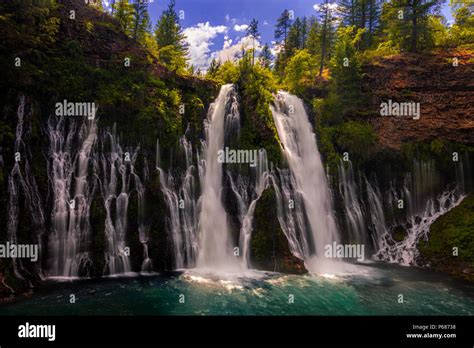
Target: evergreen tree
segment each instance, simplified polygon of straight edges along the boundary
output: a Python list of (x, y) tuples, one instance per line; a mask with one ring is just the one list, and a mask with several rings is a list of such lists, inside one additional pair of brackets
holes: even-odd
[(126, 35), (131, 36), (133, 35), (134, 10), (133, 7), (128, 0), (117, 0), (113, 5), (114, 13), (113, 11), (114, 16), (118, 21), (121, 29)]
[(183, 72), (186, 64), (188, 49), (185, 41), (185, 37), (179, 23), (179, 18), (175, 8), (175, 1), (171, 0), (167, 9), (162, 14), (156, 24), (155, 31), (155, 36), (158, 47), (158, 54), (160, 59), (163, 64), (172, 70), (176, 71)]
[(258, 22), (256, 19), (252, 19), (246, 31), (248, 36), (250, 36), (252, 39), (252, 65), (254, 65), (255, 55), (255, 41), (260, 35), (259, 31), (258, 30)]
[(260, 62), (263, 68), (270, 68), (271, 63), (272, 59), (272, 54), (270, 49), (267, 43), (263, 46), (259, 59), (260, 57)]
[(365, 36), (366, 47), (370, 47), (373, 43), (375, 34), (379, 27), (380, 20), (380, 16), (381, 12), (380, 11), (381, 7), (380, 4), (381, 4), (380, 0), (368, 0), (368, 14), (366, 28), (367, 30)]
[(451, 0), (450, 4), (452, 11), (453, 16), (455, 20), (454, 24), (450, 27), (450, 40), (452, 45), (456, 46), (466, 44), (470, 44), (474, 43), (474, 2), (467, 0)]
[(320, 36), (320, 27), (316, 17), (313, 16), (309, 19), (308, 24), (309, 28), (305, 46), (311, 54), (315, 56), (319, 55), (321, 47)]
[(214, 58), (212, 58), (209, 67), (207, 71), (207, 76), (211, 77), (215, 77), (215, 76), (221, 65), (220, 61), (219, 61)]
[(148, 0), (136, 0), (133, 4), (134, 11), (133, 12), (133, 38), (137, 41), (143, 43), (145, 40), (145, 36), (150, 30), (151, 25), (150, 22), (150, 18), (148, 12)]
[(334, 41), (335, 31), (334, 27), (336, 19), (333, 14), (332, 5), (329, 0), (324, 0), (324, 2), (319, 8), (320, 18), (321, 22), (320, 35), (321, 50), (320, 65), (319, 75), (322, 76), (323, 69), (327, 62), (330, 58), (333, 45)]
[(292, 24), (292, 19), (289, 11), (285, 9), (277, 20), (275, 31), (275, 41), (279, 44), (281, 48), (275, 60), (275, 71), (280, 75), (282, 75), (288, 58), (288, 53), (287, 49), (288, 37)]
[(339, 0), (339, 5), (341, 12), (342, 16), (343, 24), (347, 26), (354, 26), (356, 25), (356, 21), (358, 9), (359, 8), (358, 3), (359, 0)]
[(373, 40), (373, 36), (378, 26), (380, 14), (380, 0), (339, 0), (339, 8), (342, 15), (342, 23), (346, 26), (354, 26), (360, 29), (366, 29), (363, 39), (359, 44), (361, 48), (366, 48), (371, 46)]
[(289, 11), (285, 9), (281, 15), (277, 20), (277, 22), (275, 32), (275, 40), (278, 42), (283, 43), (283, 47), (286, 47), (288, 35), (292, 24), (292, 20), (290, 16), (290, 12)]
[(390, 41), (402, 50), (413, 52), (429, 48), (433, 45), (432, 32), (429, 19), (430, 14), (439, 12), (439, 6), (442, 0), (393, 0), (383, 5), (382, 18), (386, 39)]

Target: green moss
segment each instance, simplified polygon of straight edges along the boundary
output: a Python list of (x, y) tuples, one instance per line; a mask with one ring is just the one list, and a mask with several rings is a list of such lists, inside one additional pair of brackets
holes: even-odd
[(402, 226), (397, 226), (392, 232), (392, 237), (396, 242), (400, 242), (404, 240), (406, 238), (407, 234), (407, 233), (406, 229)]
[[(439, 218), (431, 227), (428, 241), (421, 241), (419, 244), (419, 250), (423, 259), (431, 264), (433, 268), (448, 272), (453, 275), (474, 281), (474, 196), (470, 195), (461, 202), (461, 204)], [(452, 255), (455, 247), (458, 251), (458, 256)]]
[(252, 267), (257, 269), (287, 273), (295, 273), (297, 274), (306, 273), (303, 262), (291, 254), (286, 237), (280, 227), (279, 222), (275, 215), (276, 198), (273, 189), (266, 189), (257, 202), (255, 210), (254, 223), (250, 245), (250, 255)]

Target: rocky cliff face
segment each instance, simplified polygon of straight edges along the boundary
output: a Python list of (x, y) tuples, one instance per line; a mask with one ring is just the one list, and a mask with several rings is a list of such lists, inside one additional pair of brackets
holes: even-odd
[[(451, 52), (441, 52), (431, 55), (414, 55), (406, 54), (383, 59), (377, 63), (364, 67), (365, 76), (364, 89), (372, 93), (370, 113), (372, 123), (379, 137), (379, 143), (382, 148), (399, 149), (405, 142), (428, 142), (436, 139), (473, 145), (474, 141), (474, 103), (474, 51), (453, 51)], [(409, 117), (379, 117), (380, 103), (390, 100), (400, 102), (419, 102), (421, 111), (420, 119), (416, 120)], [(458, 60), (457, 66), (453, 66), (454, 58)]]

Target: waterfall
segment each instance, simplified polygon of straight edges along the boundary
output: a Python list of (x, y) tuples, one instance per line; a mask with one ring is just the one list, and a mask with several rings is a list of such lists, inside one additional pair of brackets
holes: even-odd
[(418, 215), (413, 215), (409, 217), (405, 226), (407, 230), (407, 235), (402, 241), (398, 242), (394, 241), (389, 233), (385, 233), (380, 240), (380, 248), (374, 257), (375, 259), (412, 266), (417, 265), (417, 260), (419, 253), (417, 248), (418, 244), (421, 239), (428, 240), (430, 226), (440, 217), (461, 203), (465, 196), (456, 192), (456, 190), (447, 190), (436, 198), (428, 199), (422, 212)]
[(226, 119), (231, 122), (235, 122), (237, 111), (235, 100), (235, 93), (233, 85), (223, 85), (216, 100), (210, 107), (205, 125), (206, 138), (203, 144), (203, 156), (201, 160), (201, 184), (202, 192), (199, 202), (200, 207), (198, 228), (199, 234), (199, 250), (197, 262), (197, 268), (227, 271), (239, 271), (238, 259), (233, 255), (229, 228), (227, 218), (227, 214), (222, 203), (223, 175), (223, 164), (218, 161), (218, 151), (223, 149), (225, 141)]
[[(106, 263), (104, 273), (110, 275), (130, 272), (131, 270), (128, 254), (125, 250), (126, 246), (126, 238), (128, 223), (128, 213), (129, 201), (131, 193), (131, 183), (132, 179), (138, 198), (138, 212), (139, 218), (143, 215), (142, 206), (144, 203), (144, 188), (138, 176), (134, 171), (135, 162), (138, 154), (139, 148), (133, 149), (133, 151), (124, 151), (119, 142), (114, 126), (113, 131), (105, 134), (105, 138), (102, 144), (102, 174), (101, 178), (103, 199), (106, 212), (105, 229), (105, 233), (107, 245), (106, 256)], [(145, 230), (139, 232), (139, 238), (143, 244), (146, 240)], [(139, 230), (144, 228), (143, 223), (139, 223)], [(104, 148), (108, 141), (109, 150)]]
[[(41, 238), (44, 231), (44, 224), (45, 220), (42, 205), (42, 201), (34, 175), (30, 167), (31, 154), (28, 150), (23, 141), (23, 137), (25, 134), (25, 111), (26, 97), (21, 95), (19, 105), (17, 111), (17, 122), (14, 151), (15, 162), (8, 178), (8, 208), (7, 237), (10, 243), (14, 244), (18, 244), (17, 232), (20, 209), (20, 197), (23, 197), (24, 206), (27, 211), (32, 223), (31, 230), (34, 231), (32, 242), (37, 244), (39, 252), (37, 266), (37, 270), (40, 275), (42, 274), (41, 263)], [(13, 268), (15, 275), (22, 280), (21, 271), (23, 269), (21, 261), (17, 258), (13, 258)]]
[[(310, 254), (308, 238), (307, 238), (305, 225), (306, 221), (302, 209), (295, 209), (295, 207), (303, 207), (302, 195), (295, 189), (296, 185), (294, 177), (290, 171), (285, 169), (284, 170), (278, 169), (276, 171), (272, 169), (270, 177), (271, 183), (275, 193), (277, 206), (277, 217), (283, 232), (287, 238), (290, 250), (292, 254), (301, 259), (305, 259), (306, 256)], [(290, 201), (292, 203), (290, 208)]]
[(231, 188), (234, 193), (238, 208), (238, 216), (240, 224), (240, 233), (239, 244), (242, 249), (242, 255), (243, 265), (246, 269), (250, 267), (250, 244), (253, 225), (253, 220), (256, 204), (266, 187), (268, 186), (270, 173), (268, 167), (268, 163), (266, 151), (261, 148), (258, 154), (259, 157), (253, 175), (256, 182), (250, 183), (240, 175), (237, 176), (237, 180), (234, 180), (230, 172), (227, 173)]
[(377, 251), (380, 247), (380, 241), (382, 237), (387, 231), (386, 226), (385, 216), (381, 199), (382, 196), (378, 187), (375, 183), (375, 187), (374, 189), (367, 179), (365, 181), (367, 190), (368, 204), (370, 214), (371, 226), (372, 226), (371, 231), (372, 244)]
[(171, 235), (172, 239), (174, 254), (174, 268), (178, 269), (194, 267), (196, 259), (198, 243), (197, 238), (197, 213), (195, 173), (195, 166), (193, 163), (193, 150), (191, 144), (184, 135), (180, 139), (179, 143), (185, 158), (186, 169), (184, 174), (178, 173), (173, 174), (172, 168), (168, 173), (160, 167), (160, 155), (159, 142), (157, 142), (157, 169), (159, 173), (161, 188), (168, 211), (167, 222), (167, 227)]
[[(331, 196), (324, 169), (316, 143), (316, 138), (301, 100), (297, 97), (284, 92), (279, 92), (274, 105), (271, 109), (279, 136), (284, 148), (284, 153), (289, 165), (294, 180), (297, 193), (302, 196), (303, 206), (294, 208), (306, 211), (305, 217), (308, 221), (307, 246), (299, 247), (304, 253), (305, 262), (311, 257), (316, 256), (320, 261), (324, 253), (325, 246), (330, 244), (338, 239), (337, 228), (332, 213), (332, 207)], [(315, 260), (310, 263), (306, 262), (310, 268), (319, 260)]]
[[(97, 128), (96, 120), (85, 120), (77, 133), (76, 130), (76, 120), (68, 120), (69, 130), (66, 136), (66, 120), (62, 117), (55, 120), (52, 116), (48, 123), (48, 134), (50, 141), (48, 168), (49, 177), (53, 192), (52, 229), (49, 239), (50, 263), (49, 275), (57, 277), (74, 277), (88, 275), (91, 263), (89, 252), (90, 227), (89, 222), (90, 206), (95, 189), (95, 180), (91, 186), (88, 177), (89, 165), (92, 155), (92, 149), (96, 141)], [(73, 158), (73, 143), (76, 137), (79, 143), (79, 149)]]
[(365, 244), (367, 239), (366, 224), (363, 211), (363, 207), (359, 198), (360, 192), (358, 192), (357, 186), (354, 177), (352, 162), (348, 162), (347, 169), (342, 160), (338, 166), (339, 174), (339, 191), (343, 200), (346, 224), (349, 234), (349, 240), (357, 243), (361, 243)]

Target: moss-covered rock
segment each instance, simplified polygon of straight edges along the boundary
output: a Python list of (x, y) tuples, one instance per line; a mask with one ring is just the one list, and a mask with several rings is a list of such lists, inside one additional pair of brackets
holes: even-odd
[(403, 241), (407, 236), (407, 231), (403, 226), (399, 225), (394, 228), (392, 232), (392, 237), (394, 241), (399, 242)]
[(422, 241), (418, 244), (422, 262), (433, 268), (470, 281), (474, 281), (474, 195), (470, 195), (461, 202), (461, 204), (439, 218), (431, 227), (428, 241)]
[(254, 226), (250, 243), (250, 254), (251, 266), (256, 269), (286, 273), (295, 274), (303, 274), (308, 272), (304, 266), (304, 262), (292, 254), (289, 248), (288, 242), (275, 215), (276, 207), (276, 200), (274, 191), (271, 189), (266, 189), (262, 194), (256, 204), (253, 224)]

